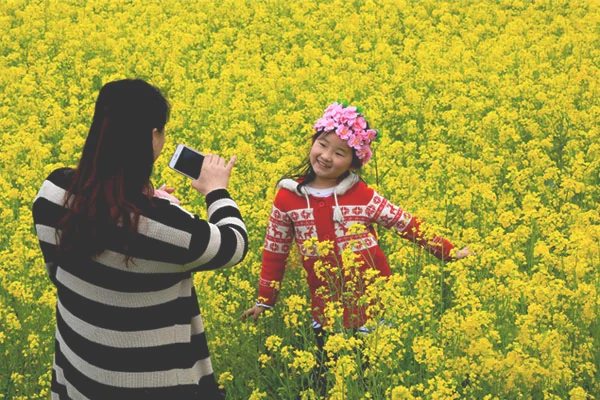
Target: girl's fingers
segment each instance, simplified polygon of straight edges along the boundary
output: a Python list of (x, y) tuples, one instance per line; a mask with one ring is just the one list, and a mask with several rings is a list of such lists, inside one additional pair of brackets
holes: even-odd
[(465, 247), (457, 251), (455, 258), (456, 256), (456, 259), (460, 259), (465, 258), (472, 255), (476, 255), (476, 253), (470, 250), (469, 247)]
[(242, 313), (241, 319), (244, 320), (246, 320), (251, 314), (252, 310), (250, 309), (251, 310), (246, 310), (246, 311)]
[(242, 313), (241, 318), (242, 320), (246, 320), (250, 317), (253, 321), (257, 321), (259, 317), (263, 310), (257, 307), (254, 307)]
[(161, 190), (169, 194), (174, 192), (175, 190), (175, 188), (171, 187), (169, 187), (165, 184), (164, 184), (157, 189), (160, 190)]

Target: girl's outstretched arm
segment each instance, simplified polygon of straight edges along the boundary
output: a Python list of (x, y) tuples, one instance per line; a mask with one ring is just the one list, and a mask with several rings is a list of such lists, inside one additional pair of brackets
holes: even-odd
[(275, 304), (284, 276), (286, 262), (294, 239), (294, 233), (292, 221), (285, 211), (284, 193), (280, 190), (276, 195), (270, 216), (266, 234), (263, 252), (262, 265), (259, 281), (258, 290), (258, 296), (257, 305), (242, 313), (242, 320), (251, 317), (256, 320), (261, 313)]
[(437, 235), (427, 238), (421, 228), (421, 220), (407, 212), (400, 207), (393, 204), (375, 192), (372, 202), (378, 205), (374, 217), (375, 222), (383, 226), (388, 229), (392, 229), (402, 237), (420, 245), (440, 260), (449, 261), (465, 257), (471, 254), (469, 248), (464, 248), (458, 251), (455, 256), (451, 256), (451, 252), (455, 247), (451, 242), (444, 238)]

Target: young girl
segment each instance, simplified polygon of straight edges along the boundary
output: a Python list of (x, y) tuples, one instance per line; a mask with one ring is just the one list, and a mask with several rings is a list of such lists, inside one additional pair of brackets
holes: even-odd
[[(390, 202), (370, 188), (353, 172), (367, 163), (372, 155), (370, 145), (377, 136), (377, 131), (370, 128), (364, 116), (356, 107), (333, 103), (325, 111), (324, 115), (314, 125), (315, 130), (307, 163), (294, 179), (282, 179), (279, 183), (267, 230), (256, 305), (243, 313), (242, 318), (252, 317), (255, 321), (263, 311), (274, 306), (284, 274), (286, 261), (294, 238), (302, 256), (311, 296), (313, 325), (319, 339), (322, 327), (327, 323), (324, 314), (327, 298), (332, 299), (331, 282), (314, 268), (322, 263), (334, 265), (340, 260), (343, 249), (350, 244), (358, 255), (359, 274), (364, 274), (367, 269), (375, 268), (381, 276), (387, 277), (392, 273), (385, 256), (378, 245), (373, 224), (377, 223), (424, 247), (438, 258), (446, 261), (462, 258), (470, 254), (468, 248), (460, 249), (453, 258), (450, 254), (454, 246), (447, 240), (435, 235), (431, 241), (424, 238), (417, 218)], [(365, 308), (346, 304), (344, 310), (344, 327), (362, 330), (367, 318)], [(333, 241), (333, 252), (326, 257), (320, 257), (311, 249), (304, 246), (304, 242), (315, 238), (320, 242)], [(349, 228), (356, 223), (364, 225), (367, 229), (361, 233)], [(358, 298), (366, 289), (363, 284), (354, 295)]]

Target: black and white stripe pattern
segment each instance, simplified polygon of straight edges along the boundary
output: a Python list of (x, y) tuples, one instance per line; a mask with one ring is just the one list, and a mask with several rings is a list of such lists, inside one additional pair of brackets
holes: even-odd
[(57, 223), (66, 211), (63, 205), (72, 170), (61, 169), (52, 173), (43, 184), (34, 202), (33, 211), (35, 226), (50, 277), (58, 289), (56, 343), (52, 383), (52, 399), (169, 399), (208, 398), (217, 390), (191, 272), (233, 266), (242, 261), (247, 251), (247, 232), (237, 206), (225, 190), (217, 190), (207, 195), (208, 222), (162, 199), (154, 199), (151, 206), (143, 208), (137, 235), (127, 248), (134, 261), (126, 264), (122, 228), (116, 225), (107, 250), (90, 260), (56, 256)]

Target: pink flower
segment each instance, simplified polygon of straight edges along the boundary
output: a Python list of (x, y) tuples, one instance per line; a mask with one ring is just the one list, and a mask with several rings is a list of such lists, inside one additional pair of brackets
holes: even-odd
[(362, 130), (366, 129), (367, 125), (366, 121), (363, 116), (359, 116), (354, 122), (353, 127), (354, 130)]
[(318, 119), (314, 126), (315, 131), (316, 130), (319, 130), (325, 127), (327, 123), (327, 119), (323, 118), (319, 118), (321, 119)]
[(337, 109), (342, 107), (339, 103), (335, 102), (331, 104), (327, 107), (325, 113), (333, 112)]
[(327, 132), (329, 132), (335, 129), (337, 124), (335, 122), (333, 119), (328, 119), (325, 125), (324, 130)]
[(330, 118), (336, 120), (334, 121), (338, 121), (341, 115), (343, 109), (342, 105), (341, 105), (337, 103), (334, 103), (329, 106), (325, 112), (324, 117), (329, 119)]
[(362, 139), (360, 136), (356, 135), (351, 135), (350, 139), (348, 141), (348, 145), (353, 148), (357, 150), (359, 150), (363, 144)]
[[(352, 106), (351, 106), (344, 108), (342, 111), (342, 120), (347, 121), (353, 121), (358, 117), (358, 113), (356, 111), (356, 107)], [(351, 125), (355, 122), (353, 122), (349, 125)]]
[(363, 130), (358, 130), (354, 129), (354, 134), (360, 137), (363, 142), (366, 142), (367, 136), (365, 131)]
[(372, 155), (372, 152), (369, 145), (365, 145), (357, 151), (357, 156), (361, 161), (363, 165), (367, 163), (371, 159)]
[(370, 142), (376, 139), (377, 133), (377, 131), (373, 129), (370, 129), (366, 131), (367, 137), (369, 141)]
[(344, 123), (337, 128), (336, 133), (340, 138), (347, 141), (351, 133), (351, 131)]

